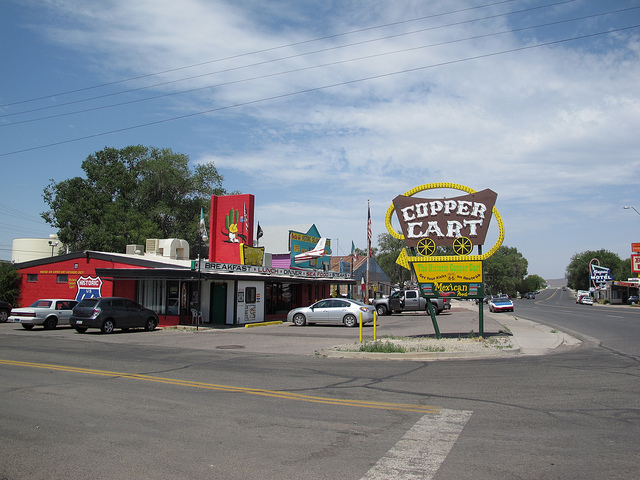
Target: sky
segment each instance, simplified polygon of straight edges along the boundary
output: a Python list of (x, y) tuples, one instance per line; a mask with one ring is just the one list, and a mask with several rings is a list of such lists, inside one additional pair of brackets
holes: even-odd
[[(136, 0), (101, 0), (4, 0), (0, 5), (1, 74), (0, 79), (0, 260), (10, 260), (13, 238), (46, 237), (56, 232), (39, 217), (48, 208), (41, 196), (48, 183), (84, 175), (80, 165), (87, 156), (106, 147), (155, 146), (188, 155), (192, 165), (214, 161), (227, 190), (255, 194), (255, 220), (265, 226), (315, 224), (321, 235), (331, 239), (333, 254), (348, 255), (352, 245), (366, 249), (367, 208), (371, 211), (373, 239), (386, 232), (385, 215), (395, 197), (421, 185), (446, 182), (478, 190), (491, 189), (498, 194), (496, 206), (505, 228), (504, 245), (516, 248), (528, 260), (528, 272), (549, 279), (561, 278), (573, 254), (602, 248), (629, 259), (632, 242), (640, 242), (640, 212), (640, 196), (640, 0), (432, 0), (308, 0)], [(419, 192), (423, 198), (456, 197), (466, 192), (439, 189)], [(494, 218), (484, 250), (499, 241)]]

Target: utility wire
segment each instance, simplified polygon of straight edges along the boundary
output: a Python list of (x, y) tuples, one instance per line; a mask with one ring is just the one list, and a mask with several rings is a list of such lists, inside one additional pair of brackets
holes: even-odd
[(517, 52), (579, 40), (628, 30), (640, 27), (639, 24), (610, 30), (557, 40), (490, 53), (428, 65), (351, 80), (297, 91), (229, 105), (169, 118), (98, 133), (66, 140), (9, 152), (0, 153), (0, 157), (12, 155), (61, 145), (136, 129), (194, 117), (250, 105), (291, 97), (308, 93), (321, 91), (337, 87), (349, 85), (427, 69), (445, 66)]
[[(442, 42), (414, 47), (338, 61), (252, 77), (211, 85), (173, 92), (117, 103), (30, 119), (8, 123), (0, 124), (0, 128), (10, 126), (57, 118), (143, 102), (215, 88), (256, 80), (262, 79), (347, 63), (423, 49), (446, 45), (495, 36), (558, 25), (571, 22), (584, 20), (611, 14), (619, 13), (640, 8), (640, 6), (627, 8), (536, 25), (507, 30)], [(260, 65), (331, 50), (344, 47), (334, 47), (272, 60), (197, 76), (200, 77)], [(152, 86), (92, 98), (94, 99), (144, 89)], [(92, 99), (85, 99), (58, 105), (59, 106), (84, 102)], [(58, 107), (50, 106), (19, 113), (24, 113)], [(376, 39), (348, 45), (349, 46), (380, 40)], [(168, 82), (154, 86), (164, 85), (168, 83), (174, 83), (183, 80), (177, 80), (172, 82)], [(391, 36), (409, 35), (415, 31)], [(448, 26), (471, 22), (470, 21), (447, 25)], [(18, 113), (11, 113), (0, 117), (14, 115)], [(433, 27), (422, 31), (442, 27)], [(480, 19), (494, 18), (495, 16)]]
[[(565, 0), (552, 4), (532, 7), (507, 13), (493, 15), (431, 27), (376, 38), (337, 46), (329, 47), (313, 51), (268, 60), (212, 72), (177, 79), (96, 96), (25, 110), (0, 115), (0, 118), (8, 117), (66, 106), (125, 94), (173, 84), (204, 77), (282, 61), (311, 55), (380, 41), (440, 29), (456, 26), (523, 13), (571, 2), (577, 0)], [(11, 125), (30, 122), (25, 120), (6, 124)], [(254, 52), (233, 57), (227, 57), (227, 59), (236, 58), (252, 54)], [(196, 66), (217, 62), (223, 60), (213, 60)], [(152, 76), (160, 74), (150, 74), (147, 76)], [(406, 23), (407, 21), (396, 23)]]
[[(400, 21), (358, 29), (350, 31), (297, 42), (221, 58), (199, 63), (167, 70), (96, 85), (29, 99), (4, 104), (0, 104), (0, 108), (42, 100), (54, 97), (58, 97), (119, 84), (165, 74), (215, 63), (273, 51), (277, 50), (350, 35), (363, 32), (409, 23), (480, 9), (512, 2), (517, 0), (504, 0), (493, 3), (467, 8)], [(574, 2), (578, 0), (566, 0), (550, 6)]]

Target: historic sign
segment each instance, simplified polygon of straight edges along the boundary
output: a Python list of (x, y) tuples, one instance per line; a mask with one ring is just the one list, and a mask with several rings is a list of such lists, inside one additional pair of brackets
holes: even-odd
[(482, 282), (482, 262), (477, 261), (471, 262), (414, 262), (413, 266), (418, 282), (422, 283), (435, 282)]

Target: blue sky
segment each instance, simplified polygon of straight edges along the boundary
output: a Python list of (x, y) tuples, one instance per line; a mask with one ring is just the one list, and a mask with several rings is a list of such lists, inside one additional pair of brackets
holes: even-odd
[[(374, 238), (386, 231), (383, 218), (394, 196), (426, 183), (447, 182), (498, 192), (497, 208), (505, 224), (505, 245), (517, 248), (529, 262), (529, 273), (560, 279), (573, 253), (604, 248), (628, 259), (632, 242), (640, 242), (640, 215), (622, 206), (640, 207), (640, 7), (640, 1), (613, 0), (539, 1), (376, 1), (372, 0), (314, 1), (107, 0), (89, 3), (77, 0), (6, 0), (0, 6), (0, 33), (3, 73), (0, 77), (0, 160), (3, 194), (0, 200), (0, 259), (10, 259), (12, 238), (45, 237), (54, 232), (38, 216), (46, 208), (41, 193), (50, 181), (84, 175), (79, 165), (90, 154), (107, 146), (119, 148), (134, 144), (169, 148), (188, 155), (194, 164), (212, 160), (223, 175), (225, 188), (256, 195), (256, 220), (265, 225), (315, 223), (321, 234), (332, 239), (334, 254), (348, 254), (351, 244), (365, 248), (367, 204), (370, 200)], [(457, 191), (435, 191), (422, 197), (458, 196)]]

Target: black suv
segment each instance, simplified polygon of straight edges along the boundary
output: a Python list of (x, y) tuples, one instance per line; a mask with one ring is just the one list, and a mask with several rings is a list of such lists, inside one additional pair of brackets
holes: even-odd
[(124, 331), (134, 328), (143, 328), (148, 331), (154, 330), (159, 323), (158, 315), (154, 312), (127, 298), (115, 297), (102, 297), (98, 298), (87, 298), (80, 301), (73, 309), (73, 313), (68, 323), (80, 333), (84, 333), (89, 328), (98, 328), (104, 333), (112, 333), (115, 328), (119, 328)]
[(11, 304), (8, 303), (3, 301), (0, 301), (0, 323), (6, 323), (10, 313), (10, 312), (12, 308)]

